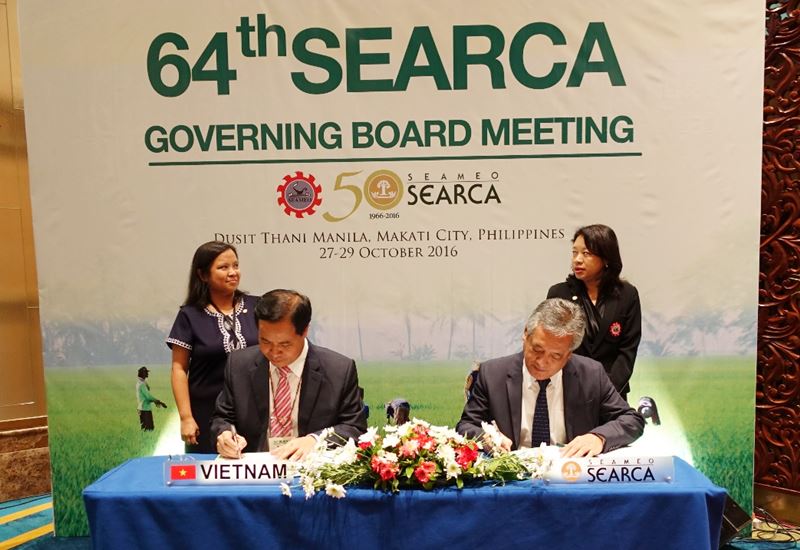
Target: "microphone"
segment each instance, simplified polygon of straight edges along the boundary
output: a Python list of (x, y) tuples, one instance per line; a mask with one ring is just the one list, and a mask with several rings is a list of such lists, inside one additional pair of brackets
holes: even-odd
[(642, 396), (639, 400), (637, 411), (646, 419), (650, 419), (650, 422), (654, 425), (660, 425), (661, 423), (655, 400), (651, 397), (647, 396)]

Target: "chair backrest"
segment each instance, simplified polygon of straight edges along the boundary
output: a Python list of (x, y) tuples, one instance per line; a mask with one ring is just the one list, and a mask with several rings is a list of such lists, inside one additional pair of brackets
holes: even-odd
[(475, 361), (472, 366), (470, 371), (466, 377), (464, 389), (465, 401), (469, 401), (472, 395), (472, 390), (476, 381), (478, 377), (480, 365), (479, 361)]
[(387, 420), (390, 424), (401, 425), (408, 421), (410, 417), (410, 403), (404, 398), (399, 397), (392, 400), (386, 404), (386, 410)]

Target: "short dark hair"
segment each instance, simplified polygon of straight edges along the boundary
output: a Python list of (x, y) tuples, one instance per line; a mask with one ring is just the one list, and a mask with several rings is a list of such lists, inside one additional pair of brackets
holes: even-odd
[[(604, 268), (600, 278), (599, 289), (601, 295), (608, 295), (621, 285), (620, 275), (623, 265), (621, 258), (617, 236), (611, 227), (600, 224), (592, 224), (577, 229), (572, 239), (573, 243), (579, 236), (583, 237), (586, 248), (592, 253), (599, 257), (603, 262)], [(568, 278), (574, 278), (573, 274)]]
[(308, 297), (294, 290), (274, 289), (261, 296), (256, 305), (255, 310), (256, 319), (267, 322), (278, 322), (289, 317), (294, 327), (296, 334), (302, 335), (310, 323), (312, 312), (311, 302)]
[[(184, 305), (188, 305), (195, 306), (201, 309), (209, 305), (211, 299), (210, 297), (208, 284), (204, 281), (202, 275), (207, 276), (214, 261), (219, 255), (228, 250), (232, 250), (238, 259), (238, 252), (234, 246), (220, 241), (209, 241), (199, 246), (196, 250), (193, 257), (190, 270), (187, 296)], [(244, 293), (237, 289), (234, 293), (234, 304)]]
[(143, 366), (138, 369), (137, 374), (139, 378), (146, 378), (149, 374), (149, 369), (146, 368), (148, 367)]

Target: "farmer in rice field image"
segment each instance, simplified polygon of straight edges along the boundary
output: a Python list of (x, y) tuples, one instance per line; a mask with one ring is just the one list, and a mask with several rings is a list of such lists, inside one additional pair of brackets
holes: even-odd
[(154, 431), (154, 424), (152, 410), (152, 404), (157, 407), (166, 408), (166, 404), (151, 394), (149, 385), (146, 381), (150, 371), (144, 366), (138, 369), (137, 376), (138, 376), (136, 385), (137, 405), (141, 431)]

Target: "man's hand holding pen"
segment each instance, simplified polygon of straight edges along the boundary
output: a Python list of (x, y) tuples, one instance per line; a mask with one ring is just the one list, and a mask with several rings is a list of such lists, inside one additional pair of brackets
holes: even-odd
[(229, 458), (235, 458), (240, 459), (242, 455), (241, 452), (247, 446), (247, 442), (245, 438), (237, 433), (235, 426), (231, 425), (229, 430), (223, 431), (217, 438), (217, 451), (222, 457)]

